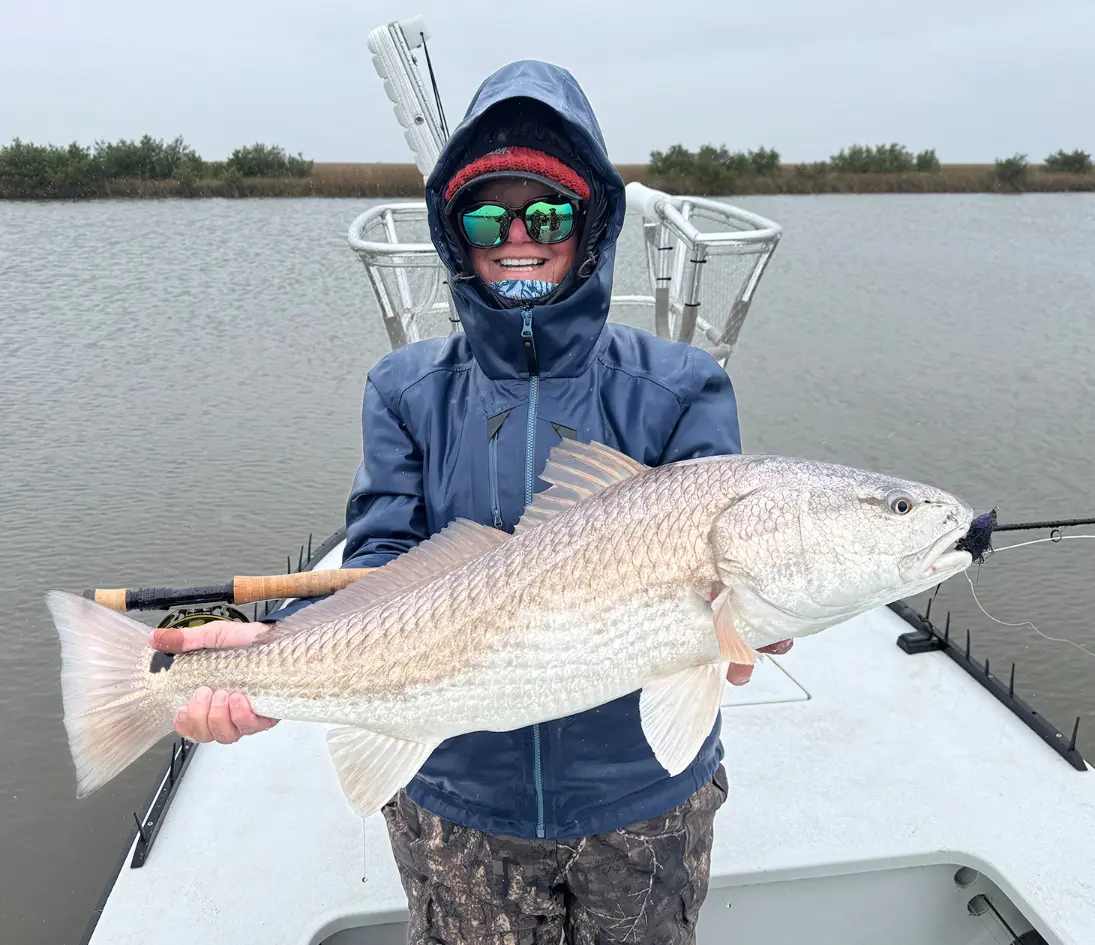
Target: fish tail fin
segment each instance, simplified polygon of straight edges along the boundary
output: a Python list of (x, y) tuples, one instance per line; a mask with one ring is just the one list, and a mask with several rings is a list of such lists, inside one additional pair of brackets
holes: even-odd
[(77, 776), (77, 797), (84, 797), (108, 782), (173, 730), (171, 711), (149, 685), (149, 661), (154, 651), (148, 644), (149, 628), (140, 622), (89, 599), (62, 591), (49, 591), (45, 597), (61, 644), (61, 684), (65, 726)]

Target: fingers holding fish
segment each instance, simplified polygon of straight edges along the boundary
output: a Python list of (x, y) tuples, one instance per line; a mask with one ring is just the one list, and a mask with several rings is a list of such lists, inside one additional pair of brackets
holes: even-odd
[[(197, 690), (187, 706), (175, 712), (174, 727), (178, 734), (196, 742), (234, 743), (242, 736), (267, 730), (279, 720), (259, 716), (254, 713), (246, 696), (241, 693), (202, 687)], [(217, 649), (251, 644), (264, 627), (260, 625), (225, 621), (212, 621), (193, 628), (159, 628), (149, 633), (149, 645), (162, 652), (179, 653), (201, 649)]]
[(214, 739), (220, 744), (231, 744), (239, 740), (241, 734), (238, 728), (233, 724), (229, 702), (229, 693), (223, 690), (216, 690), (213, 695), (207, 720), (209, 730)]
[(188, 730), (186, 736), (193, 741), (201, 743), (206, 743), (214, 740), (209, 727), (209, 713), (212, 705), (213, 691), (210, 687), (204, 686), (199, 688), (184, 709), (186, 726)]
[(738, 664), (731, 662), (728, 669), (726, 680), (733, 685), (739, 686), (744, 685), (750, 681), (753, 670), (753, 665)]
[[(747, 684), (751, 680), (753, 665), (741, 664), (730, 662), (727, 674), (727, 681), (733, 685), (739, 686)], [(787, 653), (794, 645), (794, 639), (789, 639), (757, 648), (758, 653), (781, 655)]]
[(208, 687), (200, 687), (186, 706), (176, 711), (174, 718), (174, 728), (178, 734), (193, 741), (206, 743), (213, 741), (223, 744), (233, 744), (242, 736), (265, 731), (277, 724), (278, 720), (257, 715), (252, 709), (246, 696), (240, 692), (214, 691)]
[(164, 652), (177, 654), (198, 649), (219, 648), (248, 645), (264, 630), (266, 625), (233, 621), (214, 620), (198, 626), (189, 628), (157, 628), (149, 633), (149, 645), (154, 649)]
[(229, 708), (231, 722), (241, 735), (255, 734), (267, 730), (277, 724), (279, 720), (259, 715), (254, 712), (247, 697), (243, 693), (233, 692), (230, 697)]
[(175, 709), (173, 717), (173, 727), (175, 732), (179, 735), (192, 741), (196, 741), (193, 736), (188, 720), (187, 708), (185, 706)]

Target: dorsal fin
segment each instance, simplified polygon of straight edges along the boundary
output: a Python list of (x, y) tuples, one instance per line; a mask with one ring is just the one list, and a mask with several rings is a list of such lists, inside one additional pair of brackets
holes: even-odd
[(478, 555), (494, 548), (510, 538), (506, 532), (465, 519), (457, 519), (428, 539), (327, 598), (311, 605), (275, 624), (255, 642), (266, 642), (305, 630), (349, 613), (363, 610), (418, 583), (432, 579)]
[(590, 495), (629, 478), (650, 468), (623, 453), (597, 442), (587, 444), (576, 441), (565, 440), (551, 449), (542, 478), (554, 484), (569, 484), (581, 489)]
[(615, 484), (626, 480), (651, 468), (603, 444), (595, 443), (586, 444), (571, 440), (565, 440), (552, 449), (541, 478), (553, 484), (550, 488), (536, 495), (516, 525), (515, 534), (533, 528), (579, 502)]

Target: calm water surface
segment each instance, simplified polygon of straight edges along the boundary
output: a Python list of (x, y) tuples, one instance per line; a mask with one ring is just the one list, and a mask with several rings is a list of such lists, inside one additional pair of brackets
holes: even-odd
[[(0, 204), (0, 896), (0, 941), (42, 945), (78, 940), (131, 819), (163, 761), (157, 751), (93, 796), (78, 802), (61, 718), (58, 645), (41, 597), (47, 588), (222, 582), (234, 574), (279, 571), (312, 532), (318, 542), (338, 527), (361, 449), (360, 400), (367, 370), (389, 348), (362, 267), (346, 246), (346, 227), (370, 201), (255, 200), (34, 205)], [(999, 504), (1003, 521), (1095, 514), (1095, 195), (744, 197), (735, 202), (779, 221), (786, 230), (731, 362), (746, 449), (808, 455), (928, 479), (960, 493), (981, 509)], [(989, 612), (1010, 623), (1031, 619), (1044, 631), (1095, 647), (1094, 542), (1042, 544), (992, 558), (978, 576), (978, 593)], [(1062, 728), (1081, 715), (1080, 748), (1095, 756), (1095, 658), (1021, 628), (995, 626), (977, 611), (965, 580), (950, 581), (935, 604), (954, 609), (958, 627), (973, 627), (976, 652), (1002, 667), (1016, 659), (1020, 691)], [(642, 291), (643, 271), (618, 266), (619, 290)]]

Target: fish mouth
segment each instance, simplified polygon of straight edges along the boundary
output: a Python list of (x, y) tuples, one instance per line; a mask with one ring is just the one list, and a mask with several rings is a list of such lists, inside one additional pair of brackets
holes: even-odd
[(922, 553), (913, 557), (911, 561), (903, 568), (911, 579), (932, 578), (938, 576), (946, 577), (966, 569), (972, 564), (973, 559), (970, 552), (956, 549), (957, 542), (968, 533), (968, 524), (957, 526), (949, 531)]

